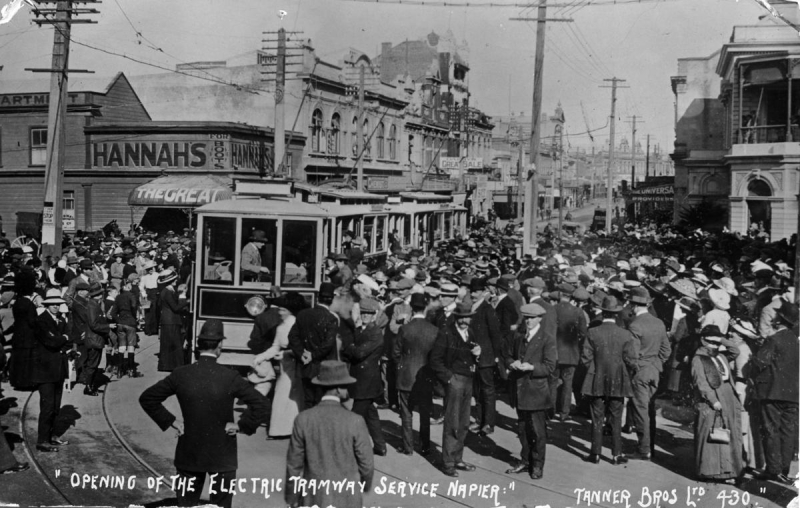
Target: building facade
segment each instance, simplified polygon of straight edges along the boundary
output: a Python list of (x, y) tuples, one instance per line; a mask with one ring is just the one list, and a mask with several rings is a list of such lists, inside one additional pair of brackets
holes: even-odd
[[(725, 225), (732, 231), (745, 233), (751, 229), (760, 228), (766, 231), (773, 241), (790, 237), (798, 228), (798, 190), (800, 186), (800, 118), (797, 111), (800, 104), (800, 65), (800, 44), (795, 30), (771, 17), (766, 17), (757, 25), (735, 27), (729, 42), (723, 45), (719, 53), (692, 65), (684, 64), (687, 73), (671, 78), (678, 97), (682, 88), (695, 94), (682, 101), (686, 107), (676, 124), (676, 145), (673, 157), (680, 174), (676, 174), (676, 217), (686, 207), (704, 200), (712, 200), (724, 206), (728, 213)], [(773, 2), (774, 7), (796, 23), (800, 21), (796, 3)], [(685, 196), (678, 197), (678, 181)], [(708, 71), (715, 60), (714, 77)], [(719, 96), (712, 96), (718, 82)]]

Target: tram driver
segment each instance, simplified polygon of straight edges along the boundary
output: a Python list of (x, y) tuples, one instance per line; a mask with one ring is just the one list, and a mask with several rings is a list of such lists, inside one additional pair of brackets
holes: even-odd
[(263, 230), (254, 230), (249, 240), (249, 243), (244, 246), (241, 253), (242, 282), (260, 282), (269, 280), (270, 270), (266, 266), (262, 266), (261, 252), (268, 240), (266, 234)]

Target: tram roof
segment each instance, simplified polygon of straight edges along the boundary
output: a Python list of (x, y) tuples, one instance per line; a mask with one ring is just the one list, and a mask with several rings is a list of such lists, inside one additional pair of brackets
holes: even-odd
[(392, 205), (379, 203), (369, 204), (341, 204), (324, 202), (318, 203), (309, 203), (294, 199), (268, 198), (270, 199), (234, 199), (217, 201), (197, 208), (194, 212), (202, 214), (269, 215), (285, 216), (338, 217), (357, 215), (372, 215), (392, 213), (410, 214), (415, 213), (452, 210), (457, 211), (462, 211), (466, 208), (451, 204), (443, 203), (429, 204), (405, 203)]
[(452, 196), (438, 194), (425, 192), (401, 192), (400, 195), (403, 198), (419, 201), (444, 202), (452, 201)]

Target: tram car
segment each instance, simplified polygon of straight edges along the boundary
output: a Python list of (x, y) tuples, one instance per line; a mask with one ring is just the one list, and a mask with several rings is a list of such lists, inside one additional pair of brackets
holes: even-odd
[(226, 338), (220, 363), (232, 365), (249, 365), (254, 357), (247, 345), (253, 326), (253, 318), (246, 308), (248, 301), (256, 295), (269, 296), (276, 286), (283, 292), (298, 292), (313, 306), (320, 285), (325, 279), (325, 259), (328, 254), (341, 252), (343, 232), (350, 230), (365, 242), (362, 246), (367, 262), (383, 260), (389, 251), (389, 236), (394, 230), (403, 248), (419, 248), (427, 253), (439, 243), (464, 235), (467, 224), (467, 209), (454, 203), (451, 196), (420, 192), (410, 192), (391, 197), (346, 189), (328, 189), (305, 184), (250, 184), (237, 182), (234, 199), (218, 201), (197, 208), (197, 241), (192, 302), (193, 330), (199, 330), (207, 319), (216, 318), (224, 322)]

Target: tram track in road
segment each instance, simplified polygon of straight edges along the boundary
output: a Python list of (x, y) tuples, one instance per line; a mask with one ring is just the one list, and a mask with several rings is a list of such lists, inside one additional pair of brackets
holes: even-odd
[[(29, 415), (28, 409), (35, 391), (27, 396), (20, 415), (19, 428), (25, 452), (34, 468), (47, 486), (53, 492), (68, 505), (74, 506), (92, 504), (80, 499), (80, 496), (72, 496), (47, 472), (50, 467), (42, 460), (31, 443), (36, 441), (26, 428), (26, 424)], [(110, 416), (106, 398), (109, 384), (105, 386), (100, 399), (101, 413), (107, 430), (113, 437), (112, 443), (117, 446), (105, 446), (106, 449), (113, 448), (116, 453), (121, 447), (139, 469), (143, 470), (154, 477), (164, 476), (138, 454), (122, 435)], [(140, 354), (159, 342), (155, 342), (139, 350)], [(163, 491), (167, 496), (172, 491), (166, 487)], [(123, 460), (117, 459), (117, 463), (121, 464)], [(118, 471), (113, 475), (118, 477)]]

